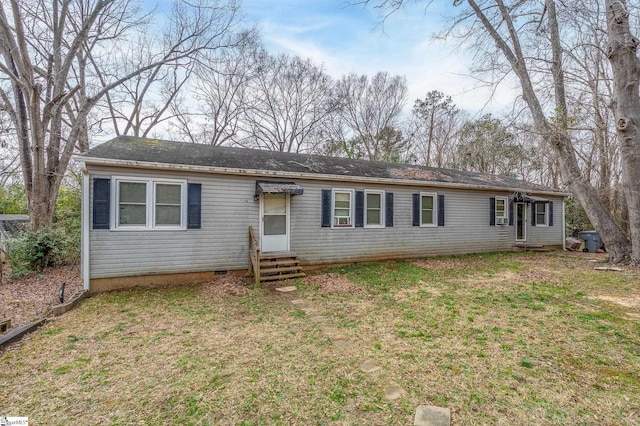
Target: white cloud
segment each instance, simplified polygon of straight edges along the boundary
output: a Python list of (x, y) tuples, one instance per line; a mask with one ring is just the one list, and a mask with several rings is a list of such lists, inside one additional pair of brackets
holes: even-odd
[(406, 76), (409, 89), (407, 108), (411, 108), (415, 99), (422, 98), (431, 90), (439, 90), (452, 97), (458, 106), (475, 114), (483, 109), (487, 112), (496, 112), (508, 107), (516, 95), (513, 84), (504, 84), (496, 90), (492, 97), (492, 89), (480, 87), (477, 80), (468, 75), (470, 61), (468, 53), (449, 42), (433, 39), (431, 35), (442, 30), (447, 23), (439, 16), (444, 12), (450, 12), (441, 4), (436, 3), (425, 13), (423, 4), (407, 3), (407, 7), (388, 18), (383, 27), (379, 25), (379, 19), (371, 8), (347, 7), (342, 0), (328, 0), (310, 5), (306, 2), (271, 0), (250, 0), (245, 6), (253, 7), (251, 16), (259, 22), (268, 49), (277, 52), (288, 52), (310, 59), (319, 65), (323, 64), (327, 72), (335, 78), (352, 72), (371, 75), (379, 71)]

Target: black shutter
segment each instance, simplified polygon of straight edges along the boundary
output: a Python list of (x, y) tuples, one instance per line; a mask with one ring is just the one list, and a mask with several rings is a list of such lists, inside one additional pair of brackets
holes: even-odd
[(386, 192), (388, 193), (385, 194), (386, 199), (385, 200), (385, 226), (388, 227), (393, 227), (393, 216), (394, 212), (393, 205), (393, 193)]
[(439, 196), (438, 194), (438, 221), (437, 219), (438, 226), (445, 226), (445, 208), (444, 195), (440, 194)]
[(412, 199), (413, 203), (412, 208), (412, 225), (415, 226), (420, 226), (420, 194), (412, 194)]
[(187, 229), (201, 229), (201, 183), (189, 183), (188, 187), (187, 214)]
[(364, 227), (364, 191), (355, 191), (355, 227)]
[(93, 183), (93, 229), (110, 229), (110, 179), (106, 178), (94, 178)]
[(331, 227), (331, 190), (327, 189), (323, 189), (321, 196), (321, 227)]
[(531, 226), (536, 226), (536, 204), (534, 201), (531, 205)]
[(548, 220), (548, 224), (549, 226), (553, 226), (553, 202), (549, 202), (548, 205), (548, 211), (549, 209), (548, 215), (549, 219)]
[(509, 226), (513, 226), (514, 224), (514, 208), (515, 204), (513, 200), (509, 200)]
[(492, 197), (490, 199), (490, 226), (495, 226), (495, 199), (496, 198)]

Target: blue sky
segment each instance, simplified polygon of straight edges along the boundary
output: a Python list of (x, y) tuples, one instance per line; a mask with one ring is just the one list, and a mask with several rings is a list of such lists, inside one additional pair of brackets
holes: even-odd
[(427, 1), (419, 2), (408, 1), (406, 7), (391, 16), (381, 26), (378, 11), (371, 7), (353, 6), (342, 0), (243, 0), (243, 7), (246, 19), (257, 24), (261, 31), (263, 41), (271, 52), (287, 52), (310, 58), (317, 64), (322, 64), (330, 75), (337, 78), (350, 72), (372, 75), (379, 71), (386, 71), (406, 77), (409, 85), (408, 109), (416, 98), (423, 98), (429, 90), (439, 90), (452, 97), (458, 106), (476, 115), (484, 107), (486, 112), (498, 112), (509, 105), (513, 98), (513, 90), (508, 87), (501, 87), (490, 101), (490, 90), (478, 87), (478, 83), (468, 75), (469, 53), (456, 48), (456, 41), (433, 40), (432, 35), (446, 27), (448, 21), (445, 16), (452, 16), (455, 12), (451, 6), (452, 0), (434, 0), (425, 11)]

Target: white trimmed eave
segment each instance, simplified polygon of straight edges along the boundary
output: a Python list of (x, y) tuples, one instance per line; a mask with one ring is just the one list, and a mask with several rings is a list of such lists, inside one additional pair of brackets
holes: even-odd
[(568, 197), (568, 193), (549, 191), (544, 191), (514, 187), (513, 188), (496, 186), (432, 181), (422, 181), (402, 179), (385, 178), (339, 175), (313, 173), (278, 171), (229, 168), (209, 166), (186, 165), (150, 162), (77, 156), (76, 160), (81, 161), (88, 165), (119, 167), (128, 168), (208, 173), (213, 174), (220, 174), (263, 177), (267, 176), (343, 182), (376, 183), (383, 183), (397, 185), (462, 189), (470, 189), (490, 191), (511, 192), (520, 192), (524, 191), (541, 195)]

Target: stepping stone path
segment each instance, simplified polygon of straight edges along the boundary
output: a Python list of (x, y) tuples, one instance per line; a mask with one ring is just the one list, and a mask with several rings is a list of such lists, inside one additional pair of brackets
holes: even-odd
[(334, 340), (346, 340), (346, 337), (337, 329), (333, 327), (324, 327), (322, 331), (325, 336)]
[(390, 401), (396, 400), (401, 398), (404, 394), (404, 390), (398, 386), (396, 385), (388, 385), (383, 388), (384, 398)]
[(351, 349), (352, 347), (351, 343), (347, 342), (349, 341), (341, 340), (334, 340), (334, 344), (341, 349)]
[(450, 426), (450, 409), (436, 406), (419, 405), (416, 409), (414, 420), (414, 426)]
[(367, 360), (362, 363), (360, 367), (362, 371), (366, 373), (370, 373), (379, 370), (381, 367), (375, 364), (376, 363), (372, 360)]
[[(451, 420), (450, 409), (441, 407), (424, 405), (419, 405), (416, 409), (414, 419), (414, 426), (450, 426)], [(325, 326), (322, 330), (324, 335), (333, 340), (334, 345), (339, 348), (347, 350), (352, 348), (352, 344), (346, 340), (345, 336), (337, 328)], [(401, 387), (394, 384), (388, 384), (383, 389), (384, 398), (390, 401), (394, 401), (403, 397), (405, 392)], [(289, 301), (298, 307), (308, 315), (317, 312), (313, 307), (301, 305), (307, 305), (307, 301), (303, 299), (294, 299)], [(366, 360), (361, 364), (360, 369), (366, 373), (372, 373), (382, 368), (372, 360)], [(275, 288), (277, 292), (288, 293), (298, 290), (295, 286)], [(329, 320), (325, 317), (317, 315), (309, 318), (315, 323), (322, 323)]]

